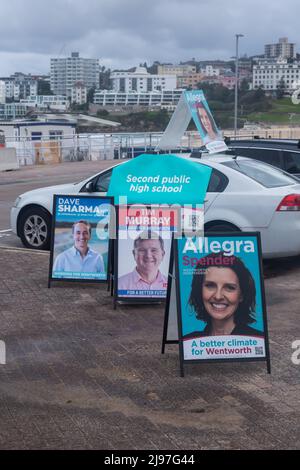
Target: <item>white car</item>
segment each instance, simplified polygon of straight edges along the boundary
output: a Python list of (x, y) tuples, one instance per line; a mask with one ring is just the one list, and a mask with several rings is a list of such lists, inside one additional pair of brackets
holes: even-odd
[[(275, 258), (296, 255), (300, 255), (300, 185), (298, 180), (281, 170), (267, 164), (251, 159), (218, 154), (213, 156), (205, 156), (200, 159), (183, 156), (193, 161), (207, 165), (213, 169), (205, 201), (205, 231), (259, 231), (261, 235), (263, 256), (267, 258)], [(53, 194), (72, 194), (87, 193), (95, 195), (104, 195), (107, 191), (112, 171), (111, 167), (79, 183), (47, 187), (27, 192), (17, 198), (11, 211), (11, 225), (13, 232), (19, 236), (26, 247), (38, 249), (48, 249), (50, 244)]]

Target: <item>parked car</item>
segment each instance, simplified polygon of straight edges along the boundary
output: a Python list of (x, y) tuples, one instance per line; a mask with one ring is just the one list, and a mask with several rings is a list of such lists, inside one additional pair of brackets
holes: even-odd
[[(236, 158), (224, 154), (212, 156), (203, 156), (199, 159), (185, 156), (196, 162), (204, 164), (212, 168), (212, 173), (205, 199), (205, 231), (260, 231), (262, 239), (262, 250), (265, 258), (272, 258), (296, 255), (300, 254), (300, 184), (297, 179), (280, 170), (261, 162), (241, 157)], [(79, 183), (47, 187), (27, 192), (17, 198), (11, 211), (11, 228), (19, 236), (26, 247), (38, 249), (48, 249), (50, 244), (53, 194), (72, 194), (87, 193), (95, 195), (104, 195), (108, 189), (112, 168), (99, 173)]]
[(227, 144), (230, 150), (236, 151), (238, 155), (259, 160), (277, 167), (295, 176), (300, 179), (300, 141), (277, 139), (255, 139), (251, 140), (227, 140)]

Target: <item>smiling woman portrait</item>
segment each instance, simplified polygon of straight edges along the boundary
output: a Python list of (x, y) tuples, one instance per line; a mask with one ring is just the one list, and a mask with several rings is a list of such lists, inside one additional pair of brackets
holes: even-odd
[(218, 130), (215, 124), (211, 114), (209, 111), (202, 102), (198, 102), (196, 107), (197, 113), (199, 120), (204, 136), (205, 139), (210, 140), (208, 141), (215, 140), (218, 136)]
[(250, 272), (246, 267), (241, 259), (235, 256), (229, 256), (223, 253), (211, 254), (204, 258), (200, 259), (196, 267), (193, 275), (191, 291), (188, 303), (195, 313), (197, 319), (206, 322), (206, 326), (203, 331), (198, 333), (203, 336), (240, 335), (261, 336), (264, 334), (248, 325), (255, 322), (256, 293), (255, 282)]

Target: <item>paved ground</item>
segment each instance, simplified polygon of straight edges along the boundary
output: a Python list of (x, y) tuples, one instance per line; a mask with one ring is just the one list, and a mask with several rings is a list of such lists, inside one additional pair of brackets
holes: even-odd
[(10, 248), (0, 248), (0, 339), (5, 340), (7, 351), (7, 365), (0, 365), (0, 449), (175, 449), (300, 449), (300, 367), (291, 363), (292, 341), (300, 338), (299, 306), (300, 270), (295, 264), (275, 278), (271, 275), (266, 281), (272, 367), (272, 375), (268, 376), (263, 363), (194, 365), (187, 367), (185, 378), (180, 378), (177, 346), (169, 346), (164, 357), (160, 354), (163, 320), (163, 307), (120, 306), (115, 312), (105, 286), (87, 287), (57, 285), (47, 289), (48, 254)]

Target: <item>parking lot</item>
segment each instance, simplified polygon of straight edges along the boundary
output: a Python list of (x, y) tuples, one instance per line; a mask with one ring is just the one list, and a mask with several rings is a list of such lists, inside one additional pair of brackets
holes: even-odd
[(265, 263), (265, 280), (272, 372), (269, 376), (264, 363), (196, 364), (187, 366), (184, 379), (179, 376), (178, 345), (167, 345), (165, 355), (161, 355), (164, 313), (163, 305), (141, 306), (119, 305), (115, 311), (106, 285), (86, 286), (56, 283), (48, 290), (49, 253), (23, 249), (20, 241), (9, 232), (9, 210), (15, 198), (23, 191), (52, 184), (80, 180), (118, 162), (81, 162), (45, 167), (25, 168), (14, 172), (0, 173), (0, 339), (6, 344), (6, 364), (0, 365), (0, 449), (154, 449), (158, 450), (203, 449), (299, 449), (300, 389), (300, 364), (292, 360), (292, 342), (300, 340), (299, 305), (300, 279), (300, 257)]

